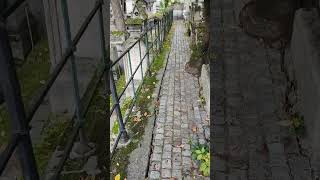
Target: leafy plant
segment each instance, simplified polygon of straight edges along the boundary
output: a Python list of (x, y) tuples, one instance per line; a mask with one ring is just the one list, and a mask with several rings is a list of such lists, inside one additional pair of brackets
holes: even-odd
[(192, 150), (192, 156), (193, 160), (195, 160), (199, 162), (200, 166), (200, 172), (202, 172), (204, 176), (209, 176), (210, 174), (210, 153), (208, 147), (205, 145), (195, 144), (197, 145), (193, 145)]
[(205, 100), (204, 96), (200, 96), (200, 101), (203, 106), (206, 104), (206, 100)]
[(294, 133), (299, 136), (303, 136), (305, 133), (304, 117), (300, 115), (298, 113), (294, 113), (289, 120), (280, 121), (278, 124), (282, 126), (289, 127), (289, 128), (292, 133)]

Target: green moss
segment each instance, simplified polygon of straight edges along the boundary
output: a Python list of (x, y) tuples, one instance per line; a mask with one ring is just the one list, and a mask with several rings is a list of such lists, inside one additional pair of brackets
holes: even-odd
[(165, 55), (169, 52), (174, 28), (172, 28), (168, 35), (159, 54), (155, 58), (151, 66), (151, 76), (145, 77), (143, 83), (140, 87), (140, 91), (138, 91), (138, 97), (136, 101), (136, 106), (141, 115), (140, 121), (134, 121), (133, 117), (129, 118), (126, 127), (130, 129), (131, 135), (131, 140), (130, 144), (125, 147), (116, 150), (112, 159), (111, 165), (112, 169), (112, 173), (110, 175), (113, 180), (115, 175), (120, 174), (122, 178), (127, 176), (126, 168), (127, 168), (129, 156), (132, 151), (137, 148), (138, 143), (139, 143), (143, 136), (144, 130), (147, 123), (148, 117), (151, 113), (149, 108), (154, 100), (152, 97), (155, 88), (158, 81), (156, 77), (157, 72), (164, 66), (165, 59)]
[(48, 162), (50, 159), (52, 154), (55, 150), (55, 149), (58, 145), (66, 143), (66, 137), (64, 133), (70, 126), (71, 124), (69, 119), (64, 116), (60, 115), (61, 116), (56, 116), (52, 115), (50, 118), (50, 124), (44, 129), (43, 134), (43, 139), (42, 143), (35, 145), (34, 149), (35, 155), (35, 156), (40, 174), (43, 174)]
[[(126, 84), (125, 76), (123, 73), (116, 82), (116, 87), (117, 95), (120, 96), (120, 92), (121, 94), (124, 89)], [(111, 109), (113, 105), (112, 98), (110, 95), (110, 109)]]
[(127, 34), (127, 32), (123, 31), (113, 31), (110, 33), (114, 36), (118, 37), (123, 36)]
[[(20, 83), (21, 93), (23, 100), (25, 108), (27, 109), (30, 101), (36, 92), (45, 82), (49, 78), (50, 62), (49, 55), (48, 44), (47, 40), (41, 40), (36, 44), (34, 48), (27, 57), (24, 64), (21, 66), (16, 67), (18, 79)], [(0, 105), (0, 147), (8, 142), (10, 125), (9, 124), (9, 114), (5, 105), (6, 104)]]
[[(123, 103), (121, 107), (121, 113), (124, 119), (125, 115), (125, 114), (128, 108), (129, 110), (130, 106), (130, 105), (132, 101), (132, 98), (130, 97), (126, 97), (126, 98)], [(119, 132), (119, 127), (118, 118), (114, 123), (112, 130), (113, 134), (117, 135)]]
[(139, 18), (130, 18), (126, 19), (125, 23), (128, 25), (142, 25), (144, 21), (143, 19)]

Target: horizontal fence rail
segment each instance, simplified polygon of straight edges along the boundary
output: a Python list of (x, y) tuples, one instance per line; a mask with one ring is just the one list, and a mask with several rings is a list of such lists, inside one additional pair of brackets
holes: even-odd
[[(117, 114), (116, 115), (116, 119), (119, 125), (119, 132), (115, 139), (114, 143), (111, 149), (111, 159), (113, 156), (120, 141), (124, 145), (129, 139), (127, 131), (125, 126), (132, 112), (136, 102), (138, 94), (142, 86), (145, 77), (151, 74), (150, 69), (154, 59), (157, 54), (150, 52), (159, 52), (163, 45), (165, 38), (169, 31), (172, 24), (173, 18), (173, 10), (169, 10), (171, 11), (167, 11), (161, 19), (155, 19), (153, 22), (145, 24), (145, 30), (132, 45), (129, 46), (111, 65), (109, 73), (110, 79), (110, 84), (112, 99), (112, 105), (110, 113), (110, 120), (113, 113)], [(129, 71), (126, 76), (126, 82), (122, 90), (119, 93), (116, 85), (115, 78), (112, 69), (116, 69), (115, 67), (120, 64), (121, 61), (123, 61), (127, 64)], [(129, 90), (130, 86), (133, 93), (133, 97), (131, 101), (128, 109), (128, 113), (124, 115), (121, 111), (120, 100), (124, 98), (125, 92)], [(138, 65), (136, 65), (135, 69), (132, 69), (132, 58), (131, 53), (136, 45), (139, 49), (139, 54)], [(140, 85), (139, 83), (137, 88), (134, 80), (139, 70), (141, 78)], [(141, 54), (142, 52), (141, 47), (141, 43), (144, 43), (146, 47), (145, 53)], [(147, 66), (145, 72), (143, 65), (146, 61)], [(152, 59), (150, 56), (152, 53)], [(151, 45), (149, 46), (150, 41)]]

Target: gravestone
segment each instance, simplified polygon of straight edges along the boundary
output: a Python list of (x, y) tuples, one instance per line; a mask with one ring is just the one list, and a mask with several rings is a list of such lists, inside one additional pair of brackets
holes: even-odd
[[(28, 3), (24, 3), (16, 9), (6, 20), (6, 25), (12, 50), (13, 56), (16, 59), (21, 60), (25, 60), (32, 47), (32, 43), (33, 44), (39, 39), (38, 34), (37, 27), (38, 25), (34, 17), (29, 9)], [(7, 5), (10, 6), (10, 4)]]
[[(98, 62), (100, 62), (102, 58), (99, 27), (98, 12), (89, 24), (88, 27), (76, 47), (75, 56), (79, 86), (80, 95), (82, 98), (90, 82), (93, 77), (97, 67)], [(52, 71), (61, 60), (63, 54), (67, 48), (67, 43), (65, 33), (64, 22), (61, 5), (61, 1), (44, 0), (44, 5), (50, 53), (51, 69)], [(75, 109), (75, 105), (72, 72), (69, 60), (65, 67), (60, 74), (50, 91), (49, 96), (52, 113), (63, 113), (69, 115), (73, 115)], [(86, 18), (94, 7), (96, 1), (80, 0), (67, 0), (71, 35), (73, 39)]]
[[(132, 74), (136, 70), (139, 65), (140, 61), (140, 51), (141, 49), (141, 59), (143, 58), (146, 53), (146, 46), (142, 38), (140, 42), (140, 48), (141, 48), (139, 51), (139, 44), (138, 42), (135, 46), (134, 45), (130, 51), (130, 56)], [(142, 81), (142, 75), (145, 76), (147, 68), (148, 62), (148, 56), (146, 56), (142, 64), (142, 71), (140, 66), (133, 78), (135, 89), (136, 91), (138, 86)], [(126, 49), (136, 42), (138, 38), (141, 34), (142, 32), (142, 28), (140, 27), (138, 28), (130, 26), (129, 27), (130, 38), (126, 40), (125, 44), (124, 45), (125, 49)], [(130, 76), (131, 78), (130, 68), (129, 55), (127, 54), (124, 58), (124, 69), (126, 78), (126, 82), (129, 82)], [(133, 89), (131, 85), (130, 85), (126, 92), (126, 95), (132, 97), (134, 96)]]

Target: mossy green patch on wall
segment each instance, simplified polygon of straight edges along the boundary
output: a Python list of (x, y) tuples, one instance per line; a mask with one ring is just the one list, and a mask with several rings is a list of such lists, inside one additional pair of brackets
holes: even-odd
[(126, 19), (125, 23), (128, 25), (142, 25), (144, 21), (143, 19), (139, 18), (130, 18)]

